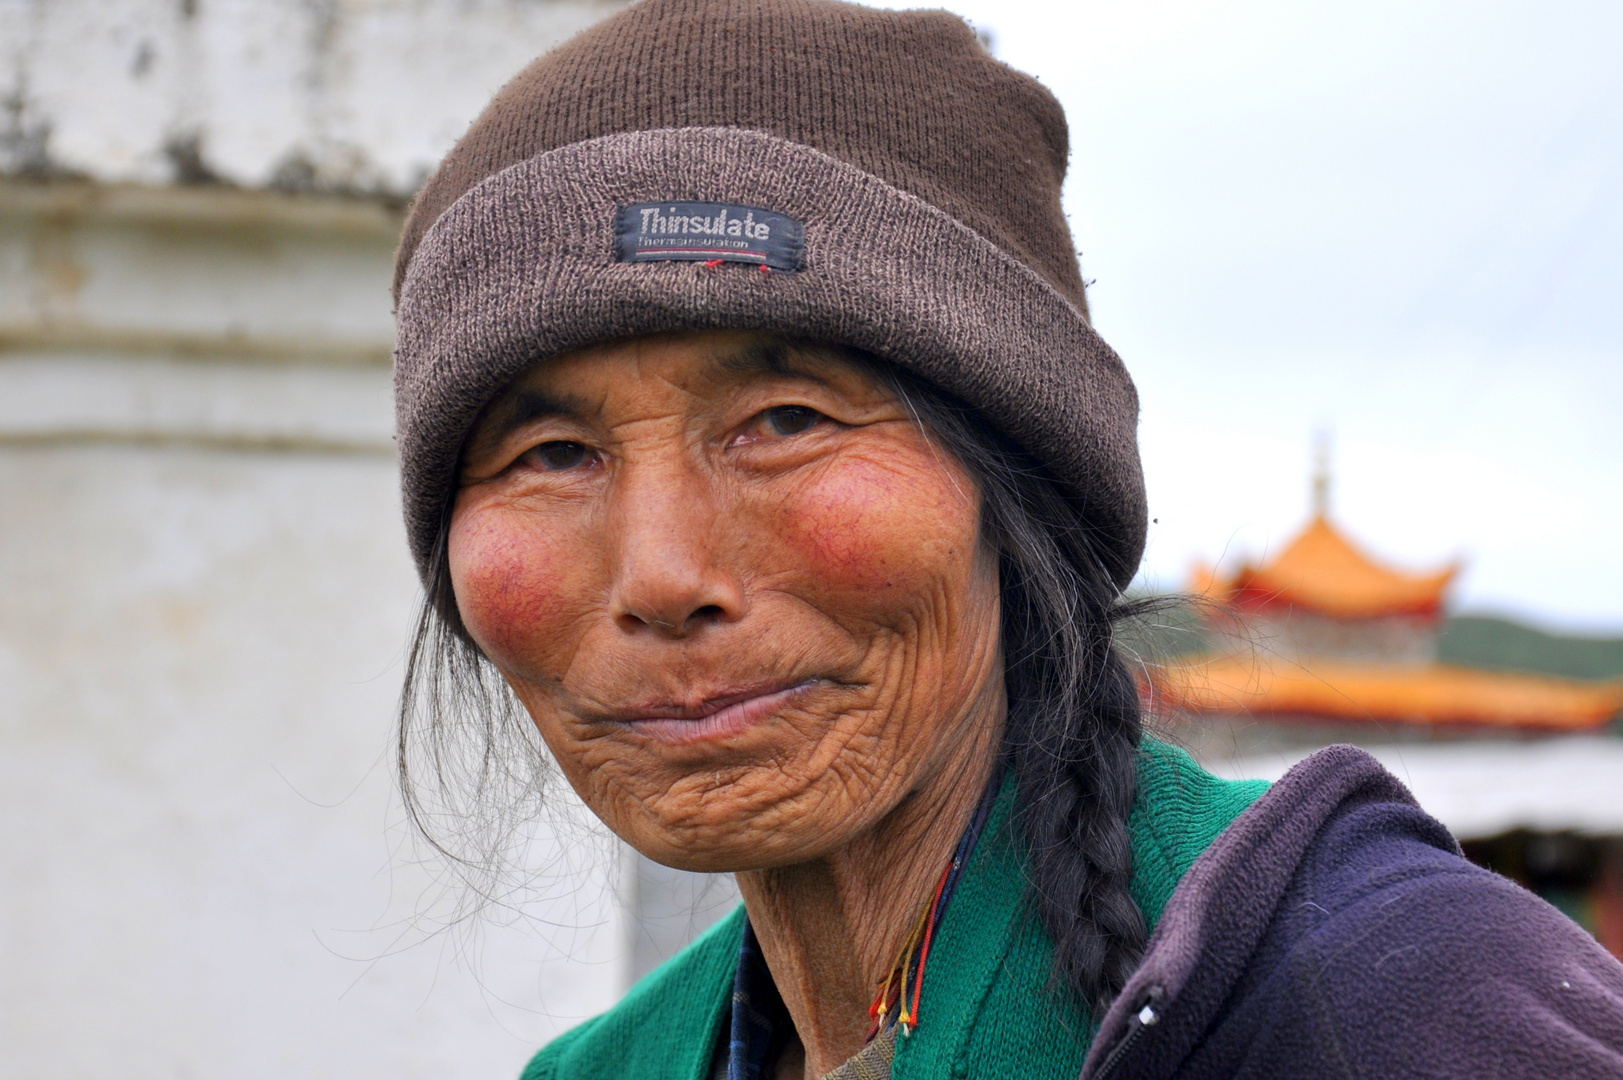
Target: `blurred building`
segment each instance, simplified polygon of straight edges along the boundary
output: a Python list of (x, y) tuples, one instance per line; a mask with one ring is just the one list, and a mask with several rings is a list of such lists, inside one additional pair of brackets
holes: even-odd
[(1339, 742), (1362, 744), (1411, 785), (1422, 806), (1452, 828), (1471, 857), (1545, 895), (1623, 957), (1623, 744), (1616, 723), (1623, 706), (1623, 662), (1604, 680), (1583, 680), (1499, 663), (1490, 651), (1472, 663), (1441, 656), (1450, 587), (1459, 565), (1415, 573), (1386, 565), (1357, 546), (1328, 514), (1328, 476), (1320, 467), (1311, 520), (1276, 556), (1223, 571), (1199, 565), (1190, 584), (1200, 609), (1199, 647), (1151, 668), (1147, 689), (1177, 737), (1221, 773), (1272, 777), (1318, 747)]
[(1417, 576), (1386, 567), (1359, 550), (1325, 514), (1318, 513), (1275, 559), (1222, 576), (1204, 567), (1197, 571), (1194, 593), (1212, 602), (1213, 652), (1165, 669), (1162, 684), (1169, 706), (1194, 713), (1267, 717), (1288, 725), (1346, 721), (1408, 725), (1426, 733), (1477, 733), (1496, 729), (1526, 733), (1588, 733), (1607, 726), (1623, 708), (1623, 683), (1594, 683), (1537, 675), (1484, 670), (1437, 662), (1446, 591), (1456, 567)]
[(728, 902), (731, 888), (633, 860), (590, 822), (564, 790), (531, 839), (532, 877), (475, 922), (453, 919), (462, 900), (402, 828), (389, 757), (400, 662), (419, 592), (400, 526), (390, 387), (392, 253), (405, 200), (497, 87), (527, 61), (617, 6), (582, 0), (0, 0), (0, 804), (8, 839), (0, 851), (0, 1072), (15, 1076), (474, 1077), (513, 1075), (536, 1045), (602, 1008)]

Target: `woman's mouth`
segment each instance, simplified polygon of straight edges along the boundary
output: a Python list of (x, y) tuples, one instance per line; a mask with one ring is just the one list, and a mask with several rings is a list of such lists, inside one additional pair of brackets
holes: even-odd
[(690, 705), (666, 702), (617, 712), (613, 719), (658, 742), (680, 745), (727, 738), (761, 723), (810, 690), (817, 680), (808, 679), (787, 686), (769, 684), (739, 689)]

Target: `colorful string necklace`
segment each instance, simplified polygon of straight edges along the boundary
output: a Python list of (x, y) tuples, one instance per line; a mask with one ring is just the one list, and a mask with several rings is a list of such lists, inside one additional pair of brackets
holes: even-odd
[(930, 950), (938, 926), (1001, 788), (1000, 777), (993, 776), (968, 827), (959, 842), (952, 858), (937, 881), (931, 900), (920, 912), (893, 968), (879, 984), (878, 995), (868, 1011), (873, 1023), (866, 1037), (871, 1042), (882, 1030), (900, 1024), (901, 1034), (908, 1035), (918, 1026), (922, 988)]

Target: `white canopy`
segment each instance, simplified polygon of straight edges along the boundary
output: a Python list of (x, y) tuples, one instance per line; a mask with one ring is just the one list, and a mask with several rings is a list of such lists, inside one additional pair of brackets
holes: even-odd
[[(1594, 836), (1623, 834), (1623, 739), (1605, 736), (1577, 736), (1529, 741), (1477, 741), (1385, 745), (1366, 749), (1409, 787), (1421, 805), (1461, 839), (1485, 838), (1520, 828), (1547, 833), (1567, 831)], [(1277, 779), (1311, 751), (1294, 751), (1208, 762), (1206, 767), (1225, 777)]]

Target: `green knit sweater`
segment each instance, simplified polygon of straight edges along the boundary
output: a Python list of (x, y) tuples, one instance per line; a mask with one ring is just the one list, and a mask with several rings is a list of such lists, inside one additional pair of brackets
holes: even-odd
[[(1013, 783), (1006, 782), (935, 937), (921, 1004), (919, 1028), (898, 1043), (893, 1080), (998, 1075), (1072, 1080), (1079, 1072), (1092, 1038), (1085, 1008), (1073, 994), (1052, 984), (1053, 943), (1027, 901), (1024, 846), (1013, 818)], [(728, 1010), (744, 924), (742, 906), (683, 951), (639, 982), (615, 1008), (559, 1037), (537, 1054), (523, 1073), (523, 1080), (667, 1080), (706, 1080)], [(1182, 750), (1147, 739), (1140, 754), (1137, 795), (1129, 823), (1134, 860), (1131, 890), (1152, 929), (1183, 874), (1219, 834), (1267, 788), (1261, 781), (1227, 782), (1206, 773)]]

